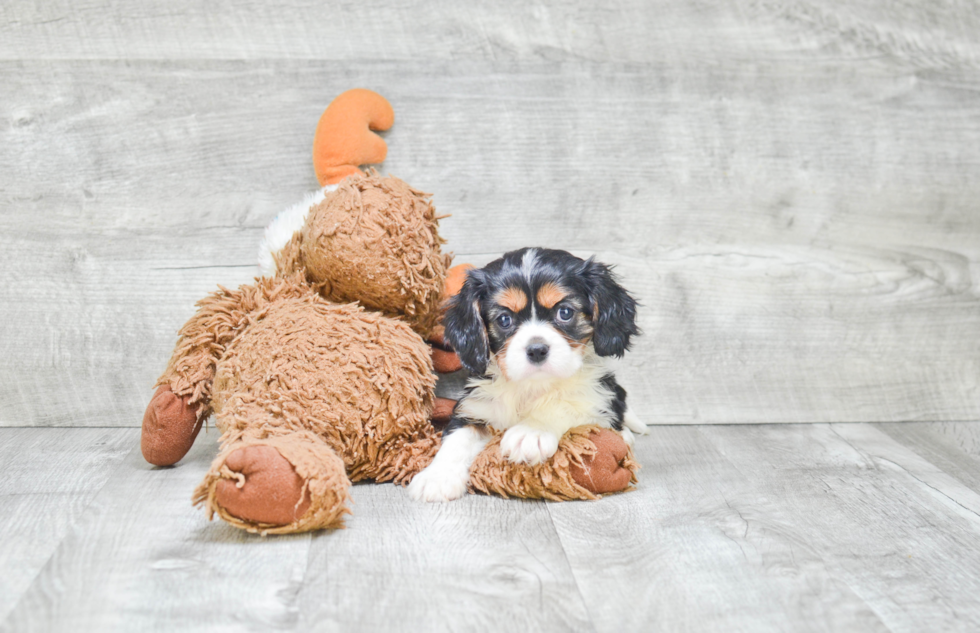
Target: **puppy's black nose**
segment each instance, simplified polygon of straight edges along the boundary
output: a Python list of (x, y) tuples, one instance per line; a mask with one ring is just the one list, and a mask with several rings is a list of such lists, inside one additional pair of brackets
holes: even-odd
[(526, 349), (526, 353), (528, 358), (532, 364), (542, 364), (546, 359), (549, 352), (549, 346), (541, 339), (532, 339)]

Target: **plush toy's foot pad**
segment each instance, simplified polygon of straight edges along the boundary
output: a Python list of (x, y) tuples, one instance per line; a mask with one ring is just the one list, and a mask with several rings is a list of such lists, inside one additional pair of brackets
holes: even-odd
[(142, 424), (141, 441), (142, 453), (147, 462), (159, 466), (168, 466), (174, 464), (184, 457), (191, 447), (201, 428), (203, 420), (197, 420), (196, 407), (188, 404), (189, 397), (175, 395), (169, 386), (165, 385), (158, 388), (147, 407)]
[(593, 432), (590, 438), (596, 447), (597, 452), (593, 455), (583, 455), (582, 466), (571, 462), (570, 467), (572, 476), (579, 485), (597, 494), (603, 494), (621, 491), (629, 487), (634, 472), (623, 465), (630, 450), (627, 444), (620, 434), (609, 429), (601, 429)]
[(270, 525), (287, 525), (297, 520), (305, 514), (311, 505), (309, 493), (305, 489), (305, 480), (297, 474), (292, 464), (272, 446), (253, 445), (237, 449), (226, 457), (225, 465), (238, 479), (223, 479), (217, 483), (215, 501), (230, 514), (245, 521)]
[[(303, 430), (262, 437), (230, 437), (227, 433), (222, 439), (222, 448), (202, 481), (195, 490), (192, 499), (195, 505), (204, 505), (210, 519), (216, 514), (227, 523), (250, 532), (264, 534), (284, 534), (343, 527), (343, 516), (348, 513), (350, 481), (344, 461), (315, 433)], [(257, 423), (265, 413), (257, 412), (250, 417)]]

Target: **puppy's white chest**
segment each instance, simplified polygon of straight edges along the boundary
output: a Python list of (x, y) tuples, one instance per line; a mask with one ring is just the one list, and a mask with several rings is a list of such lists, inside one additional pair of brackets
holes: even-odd
[(611, 395), (589, 371), (571, 378), (539, 384), (532, 383), (510, 382), (501, 377), (481, 379), (470, 384), (475, 387), (460, 404), (458, 411), (462, 416), (477, 421), (481, 421), (501, 431), (522, 424), (538, 430), (551, 432), (560, 437), (567, 429), (586, 424), (597, 424), (610, 427), (610, 417), (607, 408)]

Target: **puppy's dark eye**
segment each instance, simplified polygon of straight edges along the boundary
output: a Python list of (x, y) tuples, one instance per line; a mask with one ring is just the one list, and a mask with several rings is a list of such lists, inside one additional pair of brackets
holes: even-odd
[(513, 323), (512, 317), (508, 314), (501, 314), (496, 319), (498, 326), (503, 329), (507, 329), (511, 327)]
[(558, 320), (562, 322), (566, 322), (571, 320), (574, 314), (573, 309), (567, 306), (563, 306), (558, 309), (557, 316)]

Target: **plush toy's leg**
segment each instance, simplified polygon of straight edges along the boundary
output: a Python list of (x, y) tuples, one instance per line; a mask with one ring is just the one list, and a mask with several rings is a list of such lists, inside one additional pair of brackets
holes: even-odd
[(197, 415), (197, 407), (189, 403), (190, 396), (176, 396), (167, 384), (158, 388), (147, 407), (142, 424), (141, 445), (142, 453), (147, 462), (159, 466), (168, 466), (177, 462), (188, 452), (201, 428), (204, 419)]
[(198, 310), (179, 331), (179, 338), (165, 373), (157, 380), (157, 385), (169, 385), (174, 394), (181, 396), (190, 396), (189, 403), (200, 407), (197, 413), (199, 417), (207, 417), (210, 413), (211, 385), (218, 361), (224, 353), (226, 348), (249, 322), (250, 314), (281, 298), (311, 294), (311, 290), (298, 275), (295, 279), (282, 277), (257, 279), (255, 284), (241, 286), (236, 290), (220, 289), (198, 302)]
[(262, 534), (303, 532), (318, 529), (342, 527), (344, 514), (349, 513), (348, 504), (350, 482), (341, 458), (315, 434), (304, 431), (261, 437), (224, 438), (223, 447), (205, 478), (194, 493), (194, 503), (206, 505), (210, 518), (216, 513), (227, 522), (237, 527)]
[(223, 289), (210, 295), (198, 303), (198, 310), (179, 332), (180, 336), (166, 370), (157, 382), (158, 389), (151, 400), (144, 415), (141, 444), (145, 460), (156, 465), (171, 465), (180, 460), (190, 448), (203, 422), (211, 413), (211, 389), (217, 363), (232, 340), (249, 322), (249, 315), (275, 299), (286, 296), (301, 296), (312, 291), (297, 278), (258, 279), (256, 284), (243, 286), (234, 291)]

